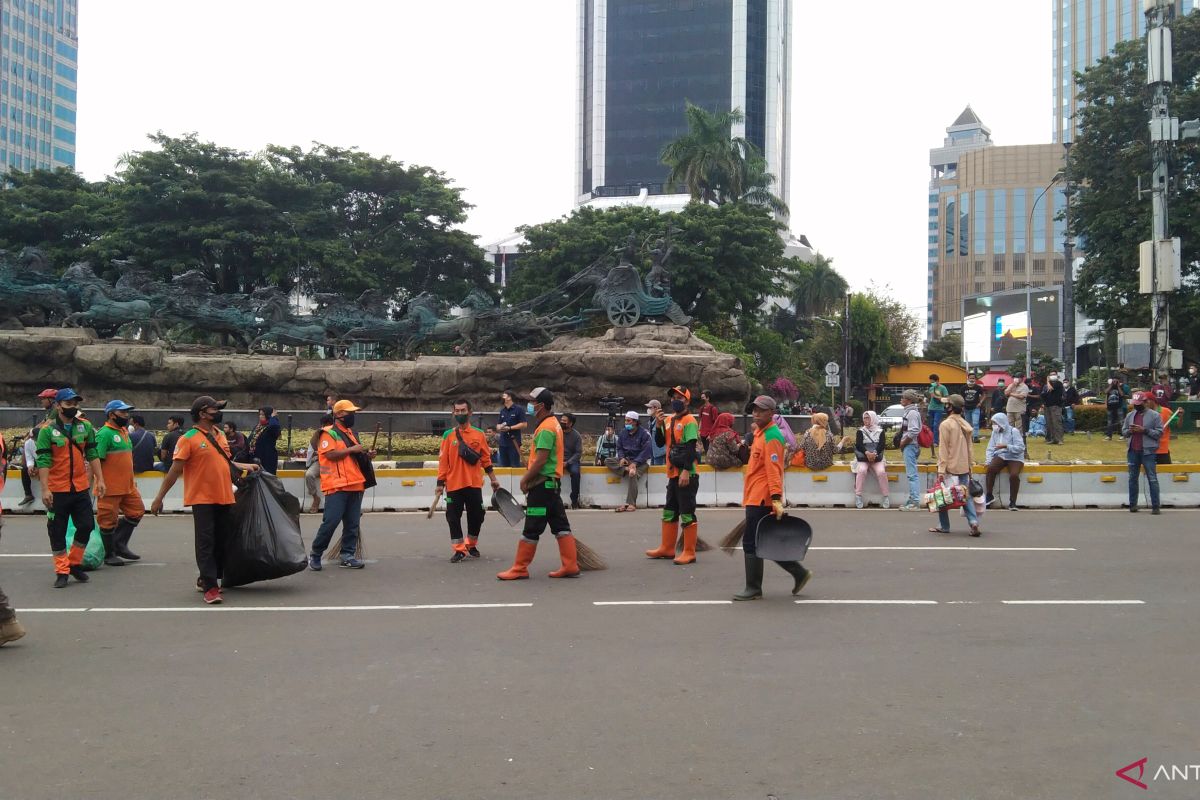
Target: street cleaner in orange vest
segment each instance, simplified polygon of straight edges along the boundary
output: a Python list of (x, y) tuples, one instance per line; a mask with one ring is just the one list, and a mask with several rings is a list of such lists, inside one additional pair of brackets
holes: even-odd
[[(661, 410), (656, 411), (655, 441), (666, 449), (668, 481), (662, 519), (660, 548), (645, 552), (647, 557), (655, 559), (674, 559), (675, 564), (686, 565), (696, 561), (696, 548), (698, 536), (698, 521), (696, 515), (696, 502), (699, 480), (696, 470), (697, 446), (699, 442), (699, 424), (688, 408), (691, 399), (690, 390), (681, 386), (675, 386), (670, 391), (672, 414), (664, 416)], [(683, 527), (683, 546), (679, 556), (674, 556), (680, 523)]]
[[(471, 405), (465, 398), (454, 402), (452, 410), (456, 426), (443, 434), (439, 453), (437, 486), (433, 503), (435, 509), (442, 494), (446, 493), (446, 517), (449, 527), (453, 553), (450, 563), (458, 563), (469, 557), (480, 558), (477, 544), (485, 514), (482, 491), (482, 477), (485, 472), (490, 479), (493, 492), (501, 487), (493, 471), (489, 448), (484, 432), (470, 425)], [(468, 528), (465, 542), (460, 520), (465, 509), (467, 517)]]
[(530, 394), (526, 412), (528, 417), (536, 417), (537, 428), (534, 434), (530, 464), (520, 483), (520, 489), (526, 495), (527, 504), (524, 526), (513, 566), (496, 576), (501, 580), (529, 579), (528, 567), (535, 555), (539, 538), (548, 525), (557, 540), (561, 561), (561, 568), (549, 573), (550, 578), (574, 578), (580, 575), (577, 557), (577, 547), (559, 490), (559, 486), (563, 472), (563, 433), (558, 419), (552, 412), (554, 397), (549, 388), (537, 387)]
[[(63, 387), (55, 395), (55, 417), (44, 425), (38, 433), (36, 463), (42, 488), (42, 499), (47, 511), (47, 525), (56, 573), (54, 588), (66, 588), (69, 574), (81, 583), (90, 579), (81, 566), (86, 548), (95, 524), (90, 493), (89, 476), (94, 483), (96, 497), (103, 499), (106, 493), (105, 481), (97, 454), (95, 430), (89, 421), (79, 419), (79, 404), (83, 398), (72, 389)], [(66, 540), (68, 520), (74, 521), (74, 538), (68, 552)]]
[(334, 424), (322, 429), (317, 446), (321, 488), (326, 500), (322, 523), (313, 541), (309, 561), (309, 568), (314, 571), (322, 570), (321, 555), (328, 546), (338, 525), (342, 525), (341, 547), (339, 557), (341, 568), (362, 569), (366, 564), (355, 556), (359, 539), (362, 503), (366, 486), (366, 477), (356, 458), (357, 453), (372, 457), (375, 453), (362, 446), (354, 430), (355, 414), (361, 408), (344, 399), (336, 402), (333, 407)]
[(104, 406), (108, 421), (96, 432), (96, 453), (100, 460), (106, 488), (105, 496), (96, 502), (97, 519), (104, 548), (104, 563), (109, 566), (122, 566), (141, 557), (128, 550), (128, 540), (145, 513), (145, 507), (134, 479), (133, 452), (128, 430), (130, 419), (129, 412), (135, 407), (116, 398)]
[[(745, 456), (743, 504), (745, 508), (745, 526), (742, 543), (745, 565), (746, 587), (732, 597), (735, 601), (753, 600), (762, 598), (763, 560), (756, 555), (756, 534), (759, 521), (772, 514), (778, 519), (783, 517), (783, 480), (786, 439), (772, 418), (777, 411), (775, 399), (761, 394), (752, 402), (754, 426), (753, 442)], [(777, 563), (795, 579), (792, 595), (799, 594), (813, 574), (796, 560)]]

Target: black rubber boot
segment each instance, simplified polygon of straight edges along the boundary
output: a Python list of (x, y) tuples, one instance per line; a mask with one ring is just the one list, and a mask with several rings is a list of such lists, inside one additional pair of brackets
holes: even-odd
[(123, 566), (127, 563), (114, 553), (114, 534), (110, 532), (106, 532), (101, 531), (101, 537), (104, 549), (104, 558), (103, 563), (108, 566)]
[(741, 592), (736, 593), (732, 598), (736, 601), (754, 600), (762, 598), (762, 584), (764, 567), (763, 560), (751, 554), (744, 554), (746, 586)]
[(114, 541), (116, 555), (123, 559), (130, 561), (135, 561), (140, 560), (140, 556), (132, 552), (128, 547), (129, 541), (136, 527), (137, 523), (133, 523), (123, 517), (115, 530)]
[(798, 561), (781, 561), (776, 563), (793, 577), (795, 582), (792, 592), (793, 596), (799, 594), (812, 576), (812, 572), (806, 568)]

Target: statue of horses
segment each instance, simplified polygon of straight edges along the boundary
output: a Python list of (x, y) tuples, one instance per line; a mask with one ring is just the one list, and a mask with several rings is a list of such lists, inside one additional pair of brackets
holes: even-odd
[(291, 313), (289, 299), (278, 288), (270, 287), (255, 291), (251, 298), (263, 320), (263, 330), (248, 346), (252, 352), (262, 343), (266, 341), (290, 347), (326, 346), (331, 344), (326, 327), (313, 317), (297, 317)]

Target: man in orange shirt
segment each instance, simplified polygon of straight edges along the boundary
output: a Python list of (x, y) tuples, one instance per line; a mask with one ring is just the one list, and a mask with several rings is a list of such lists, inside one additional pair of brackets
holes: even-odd
[[(444, 433), (440, 447), (437, 486), (433, 503), (435, 508), (444, 491), (446, 495), (446, 517), (449, 527), (453, 552), (450, 563), (458, 563), (469, 557), (480, 558), (477, 544), (485, 514), (482, 495), (482, 476), (485, 472), (489, 476), (493, 492), (501, 487), (493, 471), (489, 448), (484, 433), (470, 424), (471, 404), (464, 398), (454, 403), (452, 410), (456, 426)], [(464, 508), (467, 515), (468, 528), (465, 543), (461, 523)]]
[[(36, 464), (42, 489), (42, 499), (47, 511), (47, 527), (54, 559), (56, 578), (53, 588), (66, 588), (69, 574), (81, 583), (90, 579), (80, 566), (95, 523), (89, 489), (89, 475), (94, 483), (96, 497), (104, 498), (105, 484), (96, 452), (95, 430), (89, 422), (83, 419), (79, 407), (82, 397), (70, 388), (62, 388), (56, 393), (53, 418), (45, 423), (38, 433)], [(75, 534), (69, 552), (66, 541), (68, 518), (75, 523)]]
[(151, 506), (151, 513), (157, 515), (161, 512), (165, 495), (182, 475), (184, 482), (184, 505), (192, 508), (196, 558), (199, 574), (196, 584), (206, 604), (219, 604), (223, 601), (218, 583), (222, 574), (225, 545), (234, 529), (234, 498), (230, 465), (242, 471), (254, 472), (260, 469), (259, 465), (231, 461), (229, 445), (220, 426), (227, 401), (218, 401), (209, 396), (200, 396), (194, 401), (191, 408), (193, 427), (180, 437), (175, 447), (172, 463)]
[(366, 478), (357, 460), (359, 453), (371, 458), (375, 453), (363, 447), (353, 429), (357, 407), (351, 401), (343, 399), (336, 402), (333, 407), (334, 424), (322, 429), (317, 446), (322, 492), (327, 498), (322, 522), (313, 541), (308, 567), (314, 571), (322, 570), (321, 555), (328, 546), (338, 525), (342, 525), (340, 564), (343, 568), (362, 569), (366, 564), (355, 556), (360, 534), (361, 507), (366, 486)]
[(1146, 405), (1147, 409), (1156, 407), (1159, 412), (1163, 422), (1163, 429), (1156, 452), (1156, 463), (1160, 465), (1171, 465), (1170, 446), (1170, 430), (1168, 421), (1174, 413), (1169, 409), (1165, 390), (1160, 387), (1147, 395)]
[[(773, 420), (776, 409), (775, 399), (761, 394), (752, 403), (754, 426), (753, 442), (746, 457), (747, 463), (744, 472), (744, 487), (745, 527), (743, 535), (746, 587), (732, 598), (738, 601), (762, 599), (763, 561), (756, 555), (756, 535), (759, 522), (772, 513), (777, 519), (782, 518), (784, 511), (782, 499), (784, 463), (786, 444), (784, 436)], [(776, 562), (795, 579), (792, 595), (798, 594), (813, 574), (797, 561)]]
[(106, 493), (96, 504), (97, 520), (104, 547), (104, 563), (109, 566), (124, 566), (127, 560), (135, 561), (141, 558), (128, 549), (128, 541), (146, 511), (134, 479), (133, 448), (128, 429), (130, 421), (129, 412), (135, 407), (118, 399), (109, 402), (105, 407), (107, 421), (96, 433), (96, 449), (105, 481)]

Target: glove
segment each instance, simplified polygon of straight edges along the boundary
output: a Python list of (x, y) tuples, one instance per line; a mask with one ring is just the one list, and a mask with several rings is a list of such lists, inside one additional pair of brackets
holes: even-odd
[(772, 507), (774, 515), (777, 520), (782, 518), (784, 514), (784, 507), (782, 501), (778, 499), (772, 500)]

